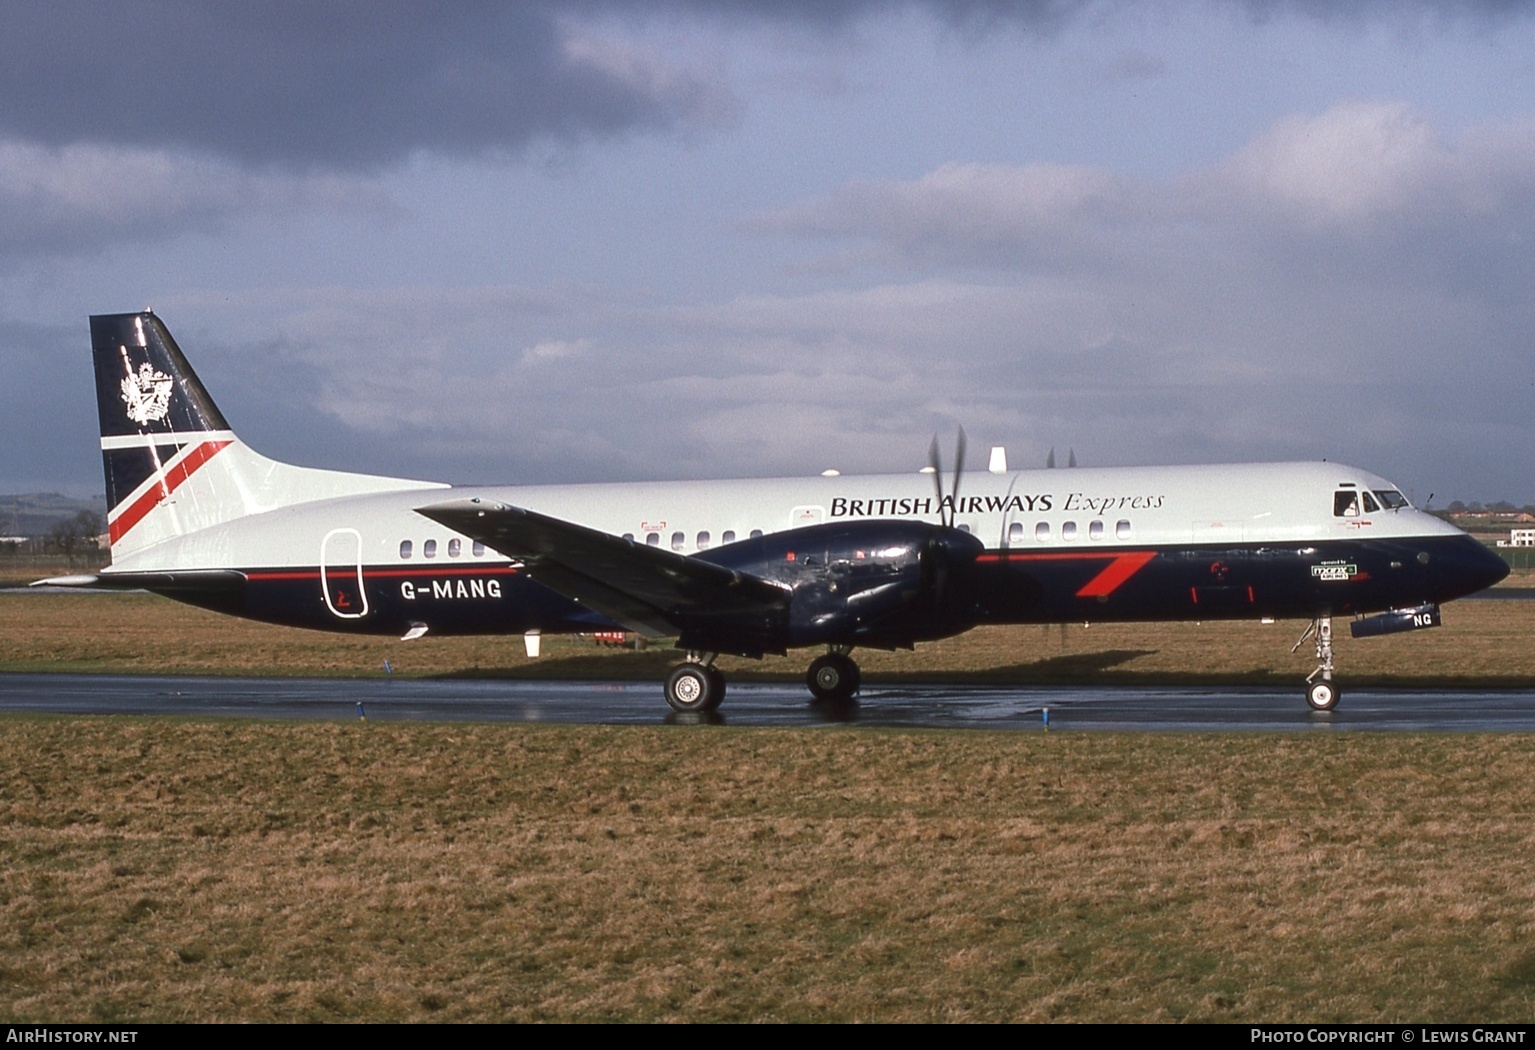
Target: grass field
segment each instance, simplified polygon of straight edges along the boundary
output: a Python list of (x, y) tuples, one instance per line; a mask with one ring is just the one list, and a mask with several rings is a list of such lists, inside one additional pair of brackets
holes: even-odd
[(46, 720), (0, 719), (0, 829), (7, 859), (0, 877), (0, 1013), (6, 1021), (399, 1020), (1003, 1020), (1528, 1021), (1535, 1006), (1534, 740), (1526, 736), (1057, 734), (344, 724), (195, 723), (121, 719)]
[[(0, 717), (0, 1021), (385, 1020), (908, 1020), (1529, 1021), (1535, 1004), (1535, 737), (1526, 735), (985, 733), (823, 727), (801, 730), (258, 722)], [(517, 639), (349, 639), (242, 623), (143, 596), (0, 596), (0, 669), (379, 674), (386, 657), (404, 674), (654, 675), (673, 655), (616, 653), (575, 640), (546, 640), (553, 656), (527, 662)], [(1288, 653), (1299, 623), (990, 629), (904, 654), (859, 653), (870, 676), (1019, 681), (1286, 680), (1300, 683), (1312, 659)], [(1339, 644), (1345, 681), (1535, 681), (1535, 602), (1472, 602), (1447, 607), (1444, 629)], [(801, 676), (804, 655), (730, 670)]]

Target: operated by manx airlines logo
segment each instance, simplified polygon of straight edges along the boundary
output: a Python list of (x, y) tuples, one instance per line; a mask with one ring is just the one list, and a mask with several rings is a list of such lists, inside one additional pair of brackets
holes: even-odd
[(148, 362), (143, 363), (135, 374), (127, 358), (126, 349), (122, 348), (126, 374), (121, 383), (121, 394), (129, 419), (141, 426), (164, 419), (168, 413), (173, 384), (172, 377), (157, 370)]
[(1342, 582), (1351, 580), (1360, 575), (1357, 564), (1341, 560), (1334, 560), (1311, 566), (1311, 575), (1324, 582)]

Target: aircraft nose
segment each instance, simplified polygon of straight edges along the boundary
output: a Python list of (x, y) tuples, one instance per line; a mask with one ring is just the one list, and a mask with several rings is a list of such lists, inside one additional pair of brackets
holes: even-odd
[(1452, 548), (1440, 552), (1433, 567), (1441, 587), (1446, 593), (1444, 600), (1465, 596), (1492, 586), (1506, 577), (1511, 569), (1503, 558), (1472, 537), (1466, 536)]

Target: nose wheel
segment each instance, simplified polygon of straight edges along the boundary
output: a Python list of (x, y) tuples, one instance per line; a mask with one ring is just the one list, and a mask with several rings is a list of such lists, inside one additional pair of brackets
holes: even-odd
[(810, 663), (806, 678), (808, 688), (816, 700), (831, 702), (843, 702), (853, 698), (861, 684), (861, 675), (857, 663), (844, 652), (834, 650)]
[(1312, 710), (1329, 711), (1336, 707), (1341, 696), (1341, 691), (1334, 677), (1331, 616), (1323, 615), (1312, 622), (1292, 649), (1298, 649), (1308, 636), (1314, 633), (1318, 666), (1307, 679), (1307, 701)]
[(1307, 700), (1309, 705), (1313, 710), (1322, 711), (1330, 711), (1336, 706), (1340, 698), (1340, 692), (1335, 682), (1329, 678), (1323, 678), (1309, 683), (1307, 691)]

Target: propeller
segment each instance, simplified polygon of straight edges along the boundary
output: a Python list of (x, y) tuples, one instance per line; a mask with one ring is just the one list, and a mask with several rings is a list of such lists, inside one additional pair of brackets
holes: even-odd
[[(964, 429), (960, 427), (957, 434), (955, 467), (950, 494), (945, 505), (940, 449), (938, 438), (935, 434), (930, 445), (929, 460), (939, 507), (940, 522), (946, 529), (954, 526), (957, 508), (957, 497), (963, 472), (966, 447), (966, 437)], [(943, 511), (947, 504), (947, 514)]]
[[(1049, 451), (1045, 464), (1046, 469), (1053, 469), (1057, 466), (1055, 449), (1053, 445)], [(1074, 468), (1078, 465), (1075, 453), (1074, 447), (1069, 449), (1067, 467)]]
[(945, 494), (939, 441), (935, 434), (930, 445), (929, 461), (939, 508), (940, 525), (931, 531), (919, 559), (923, 589), (936, 610), (945, 610), (950, 602), (951, 580), (954, 572), (973, 562), (983, 546), (978, 540), (956, 528), (958, 498), (963, 472), (967, 441), (964, 429), (960, 427), (957, 434), (954, 471), (948, 494)]

